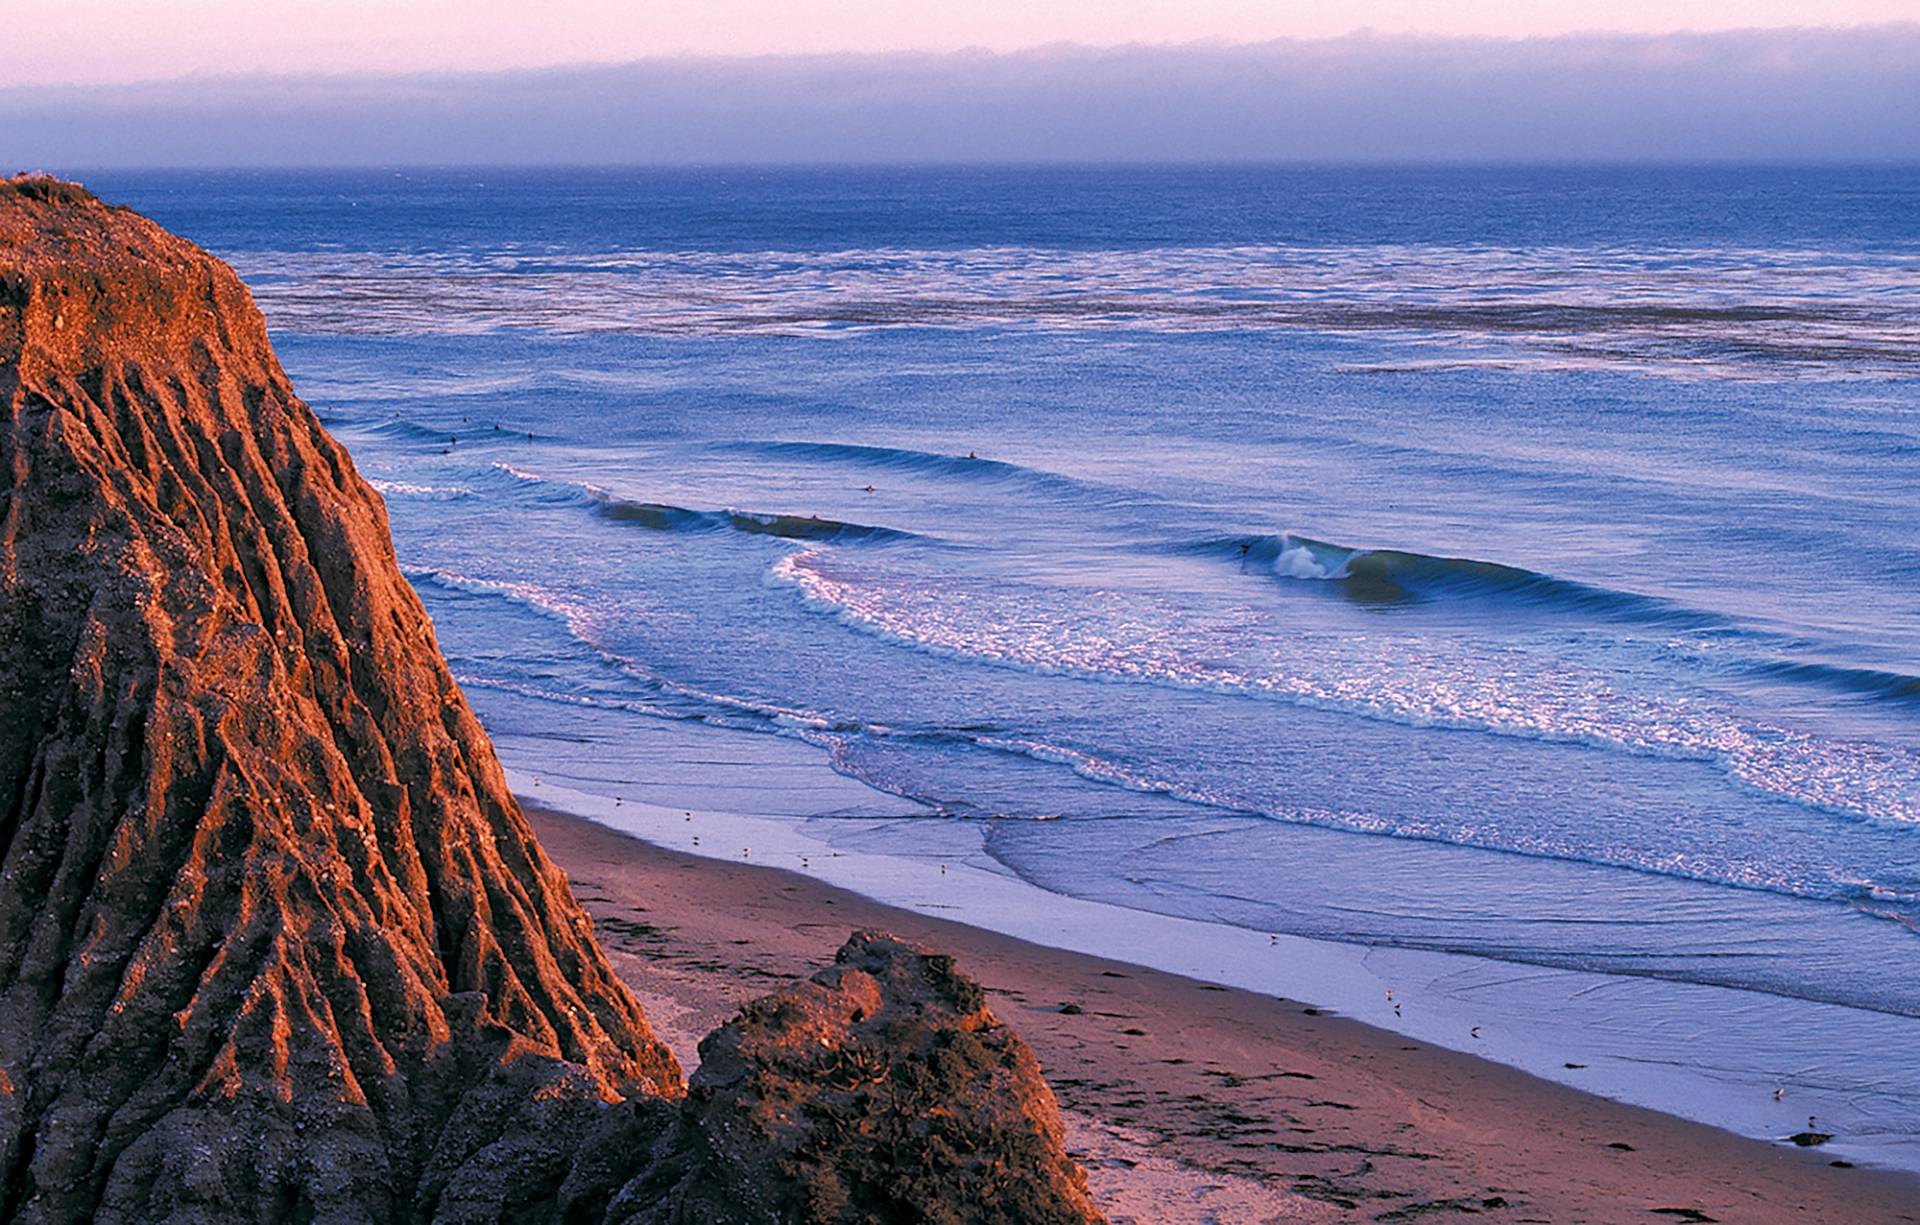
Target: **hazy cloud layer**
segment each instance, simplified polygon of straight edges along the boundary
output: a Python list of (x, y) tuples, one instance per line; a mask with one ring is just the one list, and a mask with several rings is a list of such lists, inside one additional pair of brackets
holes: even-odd
[(0, 89), (0, 166), (459, 164), (558, 163), (1319, 160), (1358, 161), (1619, 160), (1920, 161), (1920, 25), (1858, 30), (1791, 30), (1656, 36), (1600, 35), (1509, 41), (1367, 36), (1229, 47), (1056, 48), (1025, 52), (655, 60), (617, 67), (401, 77), (203, 78), (134, 87)]

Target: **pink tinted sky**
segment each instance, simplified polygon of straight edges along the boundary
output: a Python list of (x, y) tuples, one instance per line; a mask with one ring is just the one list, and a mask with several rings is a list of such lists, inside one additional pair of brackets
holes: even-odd
[(1758, 27), (1852, 25), (1920, 20), (1920, 0), (1340, 0), (625, 0), (0, 0), (0, 27), (7, 34), (9, 84), (97, 84), (231, 72), (324, 73), (513, 68), (687, 54), (726, 55), (978, 48), (1005, 50), (1057, 42), (1099, 45), (1333, 37), (1364, 27), (1388, 32), (1467, 36), (1522, 37), (1593, 31), (1657, 32)]

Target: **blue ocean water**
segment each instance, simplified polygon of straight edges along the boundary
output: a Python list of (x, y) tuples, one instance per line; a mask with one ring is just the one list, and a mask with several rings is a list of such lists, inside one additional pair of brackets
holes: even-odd
[[(975, 844), (997, 869), (1067, 895), (1265, 931), (1726, 989), (1753, 1033), (1810, 1000), (1840, 1019), (1761, 1074), (1817, 1082), (1855, 1106), (1854, 1128), (1920, 1135), (1920, 171), (1895, 169), (1054, 169), (93, 173), (90, 183), (230, 259), (254, 289), (293, 381), (387, 497), (398, 551), (465, 686), (508, 760), (605, 793), (686, 797), (730, 788), (725, 802), (855, 831), (863, 846), (908, 856)], [(746, 743), (809, 756), (871, 789), (871, 803), (716, 779), (700, 762)]]

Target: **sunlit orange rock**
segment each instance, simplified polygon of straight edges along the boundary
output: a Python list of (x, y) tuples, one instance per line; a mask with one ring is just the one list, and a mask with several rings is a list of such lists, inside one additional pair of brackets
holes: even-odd
[[(48, 178), (0, 179), (0, 1221), (575, 1221), (660, 1216), (695, 1189), (707, 1220), (726, 1219), (728, 1193), (781, 1208), (761, 1220), (867, 1220), (850, 1205), (808, 1207), (786, 1182), (807, 1170), (731, 1159), (700, 1139), (728, 1126), (711, 1100), (685, 1106), (682, 1073), (604, 957), (564, 877), (537, 846), (394, 558), (383, 504), (289, 386), (246, 289), (224, 264), (139, 216)], [(1000, 1205), (1047, 1205), (1046, 1220), (1092, 1220), (1029, 1053), (999, 1030), (987, 1049), (1017, 1072), (956, 1084), (949, 1112), (983, 1111), (963, 1133), (1024, 1155), (957, 1210), (966, 1165), (931, 1151), (915, 1175), (931, 1197), (914, 1220), (1008, 1220)], [(956, 1022), (919, 1002), (893, 1010), (901, 1053), (919, 1049)], [(908, 990), (867, 953), (875, 990)], [(777, 1029), (752, 1021), (753, 1042), (777, 1042)], [(982, 1087), (1013, 1094), (985, 1113)]]

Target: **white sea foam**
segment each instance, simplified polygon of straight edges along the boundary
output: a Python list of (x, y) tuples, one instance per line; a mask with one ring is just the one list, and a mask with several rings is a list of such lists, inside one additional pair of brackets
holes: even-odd
[(1598, 368), (1623, 364), (1676, 377), (1849, 377), (1911, 371), (1920, 357), (1920, 256), (1895, 252), (1850, 257), (1818, 250), (1540, 247), (1519, 251), (1480, 247), (1385, 244), (1353, 247), (1251, 246), (1089, 251), (1002, 246), (959, 250), (529, 253), (484, 250), (428, 253), (254, 252), (235, 256), (275, 328), (308, 333), (471, 335), (527, 327), (562, 333), (838, 335), (901, 327), (1204, 331), (1292, 328), (1388, 332), (1454, 344), (1443, 363)]
[(414, 497), (439, 500), (448, 500), (472, 496), (475, 492), (470, 488), (459, 485), (439, 485), (369, 478), (369, 484), (384, 495)]
[(1920, 756), (1886, 744), (1836, 739), (1740, 718), (1712, 701), (1656, 692), (1636, 692), (1569, 661), (1512, 644), (1484, 643), (1467, 656), (1412, 636), (1264, 634), (1256, 651), (1220, 663), (1214, 625), (1194, 619), (1176, 606), (1135, 593), (1078, 592), (1073, 612), (1045, 616), (1047, 594), (1000, 584), (929, 583), (922, 575), (895, 578), (823, 550), (801, 550), (777, 562), (771, 574), (855, 627), (935, 652), (979, 662), (1093, 679), (1184, 687), (1266, 698), (1416, 726), (1458, 728), (1509, 736), (1581, 743), (1633, 753), (1716, 762), (1748, 787), (1809, 807), (1901, 825), (1920, 825)]

